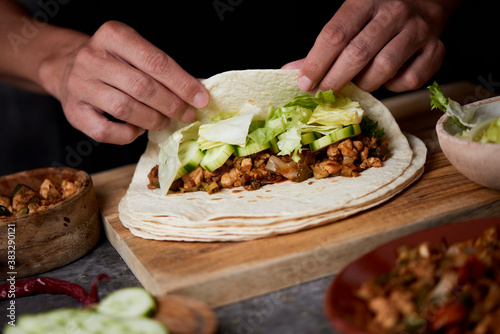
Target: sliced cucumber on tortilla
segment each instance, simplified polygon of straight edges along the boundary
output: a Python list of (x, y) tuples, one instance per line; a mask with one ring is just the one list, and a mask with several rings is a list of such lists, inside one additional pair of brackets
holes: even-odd
[(315, 132), (306, 132), (301, 135), (301, 144), (303, 145), (307, 145), (315, 141), (318, 137)]
[(310, 149), (314, 152), (326, 147), (333, 143), (361, 134), (361, 129), (359, 124), (353, 124), (335, 131), (316, 140), (310, 143)]
[(314, 152), (319, 150), (328, 146), (334, 142), (329, 134), (326, 135), (314, 141), (309, 144), (311, 151)]
[(208, 171), (213, 172), (224, 164), (230, 156), (234, 153), (235, 149), (232, 145), (226, 144), (209, 149), (205, 153), (205, 155), (201, 161), (200, 166), (204, 169)]
[(237, 146), (235, 150), (235, 155), (239, 157), (242, 157), (257, 153), (271, 147), (271, 143), (270, 142), (264, 143), (266, 144), (261, 145), (251, 140), (250, 139), (244, 147)]
[(195, 169), (200, 163), (204, 156), (204, 153), (199, 149), (199, 145), (197, 140), (188, 140), (181, 143), (179, 146), (178, 158), (179, 158), (181, 165), (180, 169), (177, 173), (176, 178), (177, 179), (189, 173)]
[(154, 314), (156, 310), (156, 303), (152, 295), (147, 291), (139, 287), (128, 287), (112, 292), (102, 299), (96, 309), (100, 313), (118, 317), (126, 318), (135, 317), (150, 316)]

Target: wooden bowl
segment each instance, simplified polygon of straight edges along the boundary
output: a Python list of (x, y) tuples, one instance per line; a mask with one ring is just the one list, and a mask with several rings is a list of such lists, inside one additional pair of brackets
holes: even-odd
[[(35, 189), (39, 187), (45, 178), (51, 179), (54, 183), (59, 184), (65, 179), (78, 180), (82, 181), (82, 186), (77, 193), (50, 207), (23, 216), (0, 219), (0, 279), (4, 280), (12, 276), (19, 278), (31, 276), (61, 267), (81, 257), (90, 251), (97, 243), (101, 234), (101, 228), (98, 207), (91, 178), (85, 171), (69, 168), (41, 168), (0, 177), (0, 195), (9, 196), (17, 185), (21, 183)], [(6, 261), (11, 260), (15, 262)]]
[[(500, 144), (475, 142), (462, 139), (455, 136), (457, 130), (453, 126), (453, 122), (448, 116), (443, 115), (436, 124), (436, 130), (439, 142), (443, 152), (454, 167), (465, 176), (476, 183), (489, 188), (500, 190)], [(493, 98), (473, 103), (477, 108), (477, 112), (485, 112), (493, 116), (491, 117), (500, 115), (500, 97)]]

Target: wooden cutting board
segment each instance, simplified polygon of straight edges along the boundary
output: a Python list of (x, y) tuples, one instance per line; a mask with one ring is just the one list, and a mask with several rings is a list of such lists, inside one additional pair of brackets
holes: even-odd
[[(341, 221), (296, 233), (246, 242), (228, 242), (200, 243), (153, 241), (135, 237), (119, 222), (117, 204), (128, 188), (135, 166), (131, 165), (92, 175), (107, 237), (143, 285), (155, 295), (170, 293), (187, 296), (203, 301), (212, 307), (227, 304), (336, 273), (346, 264), (385, 242), (404, 235), (430, 227), (456, 221), (489, 216), (500, 215), (500, 192), (482, 187), (473, 183), (460, 174), (448, 161), (439, 148), (433, 127), (440, 115), (437, 111), (429, 111), (427, 91), (419, 91), (383, 101), (395, 115), (403, 130), (418, 136), (428, 145), (429, 155), (423, 176), (415, 183), (398, 195), (384, 204)], [(459, 83), (445, 86), (445, 93), (460, 103), (478, 94), (478, 88), (468, 83)]]

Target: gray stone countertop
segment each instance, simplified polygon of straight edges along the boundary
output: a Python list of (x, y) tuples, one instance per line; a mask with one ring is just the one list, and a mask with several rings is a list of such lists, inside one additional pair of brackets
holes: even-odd
[[(323, 307), (323, 300), (327, 288), (333, 277), (326, 277), (316, 280), (214, 309), (219, 325), (218, 334), (298, 333), (307, 334), (317, 334), (336, 333), (328, 323)], [(86, 290), (90, 289), (92, 279), (98, 274), (105, 273), (113, 277), (110, 282), (103, 281), (99, 286), (100, 296), (105, 295), (111, 291), (128, 286), (140, 285), (140, 283), (114, 248), (107, 240), (102, 240), (95, 249), (80, 259), (66, 266), (41, 275), (68, 281), (82, 285)], [(79, 307), (79, 303), (71, 297), (63, 295), (36, 295), (38, 296), (23, 297), (16, 299), (16, 316), (28, 313), (37, 313), (53, 309), (65, 307)], [(7, 313), (8, 301), (0, 301), (0, 334), (8, 320)]]

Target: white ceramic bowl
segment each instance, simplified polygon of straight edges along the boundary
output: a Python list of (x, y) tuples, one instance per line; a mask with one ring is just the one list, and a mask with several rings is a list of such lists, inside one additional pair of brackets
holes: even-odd
[[(436, 130), (440, 145), (444, 153), (452, 165), (461, 173), (474, 182), (483, 186), (494, 189), (500, 190), (500, 144), (473, 142), (455, 137), (456, 131), (452, 125), (453, 121), (448, 116), (444, 115), (437, 121)], [(476, 102), (472, 104), (477, 106), (476, 112), (487, 113), (493, 116), (500, 116), (500, 96)]]

